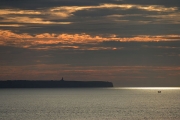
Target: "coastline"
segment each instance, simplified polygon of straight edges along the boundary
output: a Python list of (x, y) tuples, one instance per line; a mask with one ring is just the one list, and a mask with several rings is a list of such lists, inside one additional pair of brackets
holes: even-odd
[(0, 88), (90, 88), (107, 87), (113, 87), (113, 83), (112, 82), (102, 81), (68, 81), (60, 80), (56, 81), (50, 80), (34, 80), (36, 81), (28, 80), (8, 80), (4, 81), (0, 81)]

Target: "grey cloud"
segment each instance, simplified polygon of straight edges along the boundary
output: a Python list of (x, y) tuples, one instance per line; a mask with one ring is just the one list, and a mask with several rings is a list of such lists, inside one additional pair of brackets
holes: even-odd
[[(149, 23), (156, 23), (159, 19), (162, 22), (168, 21), (165, 19), (161, 19), (156, 17), (152, 17), (154, 14), (155, 16), (162, 15), (169, 15), (170, 13), (163, 12), (159, 13), (161, 12), (151, 11), (147, 11), (133, 8), (131, 9), (126, 10), (120, 9), (100, 9), (84, 10), (78, 11), (74, 13), (73, 12), (75, 18), (76, 18), (76, 16), (78, 21), (78, 17), (83, 17), (85, 23), (86, 19), (88, 24), (89, 23), (95, 19), (97, 23), (98, 19), (103, 19), (103, 22), (117, 22), (114, 20), (125, 20), (129, 21), (128, 24), (130, 24), (136, 21), (149, 21)], [(140, 23), (135, 23), (138, 24), (142, 24)], [(98, 20), (101, 21), (102, 24), (102, 20)], [(120, 15), (118, 16), (116, 16), (116, 15)], [(87, 16), (87, 20), (86, 18)], [(69, 19), (71, 19), (70, 17)]]
[(133, 4), (148, 5), (158, 5), (171, 6), (175, 6), (180, 7), (180, 1), (178, 0), (123, 0), (123, 3), (126, 4)]
[(120, 3), (122, 2), (118, 2), (114, 0), (1, 0), (1, 3), (0, 8), (11, 8), (28, 9), (38, 9), (54, 7), (63, 6), (85, 6), (98, 5), (102, 3)]
[(119, 0), (121, 1), (113, 0), (1, 0), (1, 3), (0, 8), (11, 8), (28, 9), (39, 9), (52, 7), (63, 6), (86, 6), (97, 5), (105, 3), (109, 3), (124, 4), (132, 4), (149, 5), (157, 5), (174, 6), (180, 6), (180, 1), (178, 0), (144, 0)]
[(35, 61), (38, 55), (37, 52), (34, 52), (31, 50), (20, 48), (14, 47), (4, 46), (0, 46), (0, 56), (2, 56), (4, 57), (0, 57), (0, 63), (1, 61), (0, 65), (2, 66), (6, 66), (11, 65), (9, 66), (14, 66), (19, 65), (17, 66), (28, 65), (35, 64)]
[(30, 24), (29, 23), (27, 28), (26, 26), (27, 24), (24, 24), (25, 26), (15, 27), (0, 27), (0, 28), (5, 30), (10, 29), (14, 32), (17, 33), (27, 33), (32, 35), (44, 33), (50, 33), (63, 34), (61, 33), (78, 34), (85, 33), (91, 35), (100, 35), (104, 36), (112, 34), (117, 34), (117, 37), (129, 37), (141, 35), (160, 35), (173, 34), (177, 34), (177, 36), (180, 32), (180, 24), (165, 24), (161, 23), (157, 24), (151, 23), (153, 24), (134, 24), (130, 22), (128, 22), (122, 23), (124, 22), (118, 23), (114, 23), (113, 21), (111, 22), (107, 20), (107, 21), (100, 22), (100, 19), (97, 25), (97, 22), (89, 20), (91, 22), (85, 21), (79, 21), (78, 23), (74, 23), (67, 25), (46, 25), (34, 24)]
[(130, 23), (124, 24), (126, 23), (98, 23), (100, 24), (92, 23), (88, 23), (81, 22), (83, 23), (76, 23), (68, 25), (62, 25), (44, 26), (40, 26), (37, 28), (34, 29), (28, 28), (29, 29), (23, 28), (19, 31), (22, 32), (35, 34), (48, 32), (51, 33), (68, 33), (72, 34), (79, 33), (86, 33), (92, 35), (100, 35), (100, 34), (104, 35), (113, 34), (117, 34), (119, 38), (120, 37), (128, 37), (140, 35), (155, 35), (174, 34), (179, 34), (180, 32), (179, 28), (180, 26), (179, 24), (150, 24), (134, 25)]
[(170, 13), (174, 13), (172, 12), (168, 12), (164, 11), (158, 12), (160, 11), (149, 11), (143, 10), (136, 8), (133, 7), (128, 9), (118, 8), (120, 9), (112, 8), (96, 8), (81, 10), (74, 12), (73, 15), (79, 17), (94, 17), (113, 15), (135, 15), (133, 14), (138, 15), (155, 15), (153, 14), (158, 15), (168, 15)]
[[(81, 44), (74, 44), (72, 45), (89, 48), (96, 47), (103, 47), (120, 48), (122, 49), (112, 50), (85, 50), (65, 49), (61, 49), (39, 50), (35, 50), (19, 48), (9, 47), (0, 47), (1, 52), (0, 53), (1, 57), (2, 55), (4, 56), (0, 58), (0, 61), (1, 65), (26, 65), (31, 64), (29, 65), (40, 64), (69, 64), (75, 66), (179, 66), (180, 57), (179, 56), (180, 50), (179, 45), (180, 47), (180, 42), (176, 41), (178, 42), (105, 42), (94, 45), (85, 45), (81, 46)], [(50, 46), (48, 47), (65, 46), (62, 44), (58, 44), (56, 45), (41, 45), (37, 46), (38, 48), (45, 47)]]
[[(129, 42), (105, 42), (95, 45), (86, 45), (83, 47), (90, 47), (88, 48), (95, 47), (110, 47), (123, 48), (119, 50), (84, 50), (80, 52), (82, 50), (74, 50), (58, 52), (60, 50), (55, 50), (52, 52), (50, 52), (51, 56), (55, 57), (54, 58), (52, 63), (58, 63), (58, 61), (63, 63), (64, 64), (79, 65), (86, 66), (122, 66), (126, 65), (139, 66), (145, 66), (143, 65), (152, 66), (172, 66), (172, 65), (176, 66), (180, 65), (178, 61), (180, 60), (178, 54), (180, 51), (180, 42)], [(173, 53), (177, 54), (175, 55), (177, 56), (170, 56), (168, 55)], [(77, 44), (73, 44), (77, 46), (79, 45)]]

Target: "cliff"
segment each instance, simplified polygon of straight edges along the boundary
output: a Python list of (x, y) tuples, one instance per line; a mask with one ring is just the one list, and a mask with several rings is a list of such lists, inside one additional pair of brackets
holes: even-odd
[(100, 81), (63, 81), (65, 80), (57, 81), (48, 81), (42, 80), (44, 81), (40, 80), (33, 81), (27, 80), (9, 80), (5, 81), (0, 81), (0, 88), (83, 88), (100, 87), (113, 87), (113, 83), (112, 82)]

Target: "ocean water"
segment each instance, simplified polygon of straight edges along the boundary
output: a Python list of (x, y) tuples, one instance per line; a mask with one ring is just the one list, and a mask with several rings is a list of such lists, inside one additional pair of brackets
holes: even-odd
[[(0, 89), (0, 120), (180, 120), (180, 88), (87, 88), (73, 89), (52, 89)], [(162, 93), (158, 93), (159, 90)]]

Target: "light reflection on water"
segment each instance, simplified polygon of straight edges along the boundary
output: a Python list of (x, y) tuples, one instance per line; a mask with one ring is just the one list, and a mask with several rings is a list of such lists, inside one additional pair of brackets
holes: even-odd
[(179, 89), (180, 91), (180, 87), (114, 87), (109, 89), (141, 89), (144, 90), (142, 89), (153, 90), (178, 90)]
[(102, 88), (70, 89), (0, 89), (0, 120), (33, 120), (31, 119), (40, 120), (102, 120), (144, 120), (148, 119), (152, 120), (180, 120), (180, 115), (179, 113), (180, 109), (180, 88), (169, 88), (167, 89), (161, 88), (162, 93), (160, 94), (156, 92), (161, 89), (153, 88), (136, 88), (132, 87), (124, 88), (120, 87), (118, 88)]

